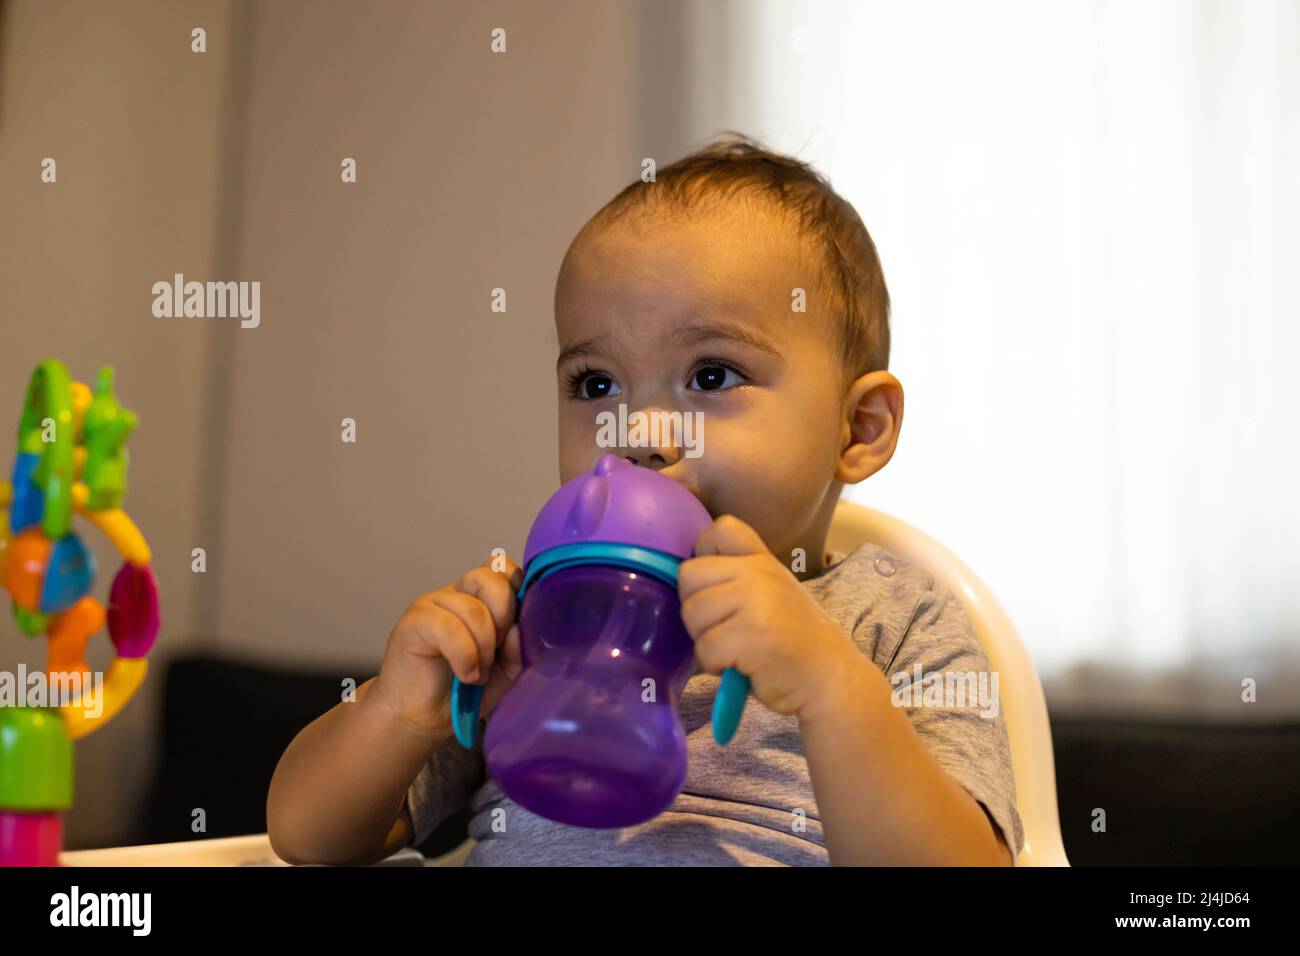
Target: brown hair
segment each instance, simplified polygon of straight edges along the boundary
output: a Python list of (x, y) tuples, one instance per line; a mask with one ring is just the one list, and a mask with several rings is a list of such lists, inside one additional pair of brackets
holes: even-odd
[(771, 151), (746, 135), (729, 130), (712, 143), (658, 171), (653, 182), (634, 181), (602, 208), (584, 229), (613, 224), (633, 211), (686, 213), (740, 194), (767, 199), (793, 218), (801, 235), (811, 241), (820, 261), (817, 277), (829, 298), (838, 346), (848, 381), (873, 370), (887, 369), (890, 347), (889, 296), (874, 243), (855, 208), (834, 191), (828, 179), (803, 161)]

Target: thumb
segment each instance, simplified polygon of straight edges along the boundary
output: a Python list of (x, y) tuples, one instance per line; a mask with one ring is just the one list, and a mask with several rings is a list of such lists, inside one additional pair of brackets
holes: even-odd
[(723, 555), (740, 556), (767, 552), (767, 547), (756, 531), (746, 523), (733, 515), (725, 514), (720, 516), (710, 525), (701, 532), (695, 543), (694, 556)]
[(488, 681), (484, 688), (484, 694), (480, 707), (480, 715), (487, 718), (523, 668), (518, 623), (511, 626), (501, 647), (496, 650)]
[(517, 622), (510, 627), (500, 651), (500, 665), (508, 678), (511, 682), (517, 677), (522, 668), (522, 658), (519, 626)]

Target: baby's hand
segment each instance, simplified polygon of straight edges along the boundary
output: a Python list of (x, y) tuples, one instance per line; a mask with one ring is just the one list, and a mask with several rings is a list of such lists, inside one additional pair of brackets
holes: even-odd
[[(423, 595), (411, 604), (392, 630), (374, 691), (381, 694), (395, 712), (412, 727), (432, 735), (450, 735), (450, 695), (453, 672), (463, 683), (486, 684), (479, 715), (486, 718), (521, 668), (516, 593), (522, 582), (522, 571), (507, 557), (485, 561), (452, 584)], [(504, 562), (504, 570), (492, 571), (493, 561)]]
[(679, 565), (678, 583), (683, 621), (694, 642), (701, 669), (715, 675), (732, 666), (750, 679), (752, 695), (776, 713), (802, 715), (811, 702), (830, 691), (836, 681), (853, 672), (856, 649), (849, 637), (798, 581), (771, 553), (754, 530), (735, 516), (722, 515), (700, 534), (695, 546), (695, 556)]

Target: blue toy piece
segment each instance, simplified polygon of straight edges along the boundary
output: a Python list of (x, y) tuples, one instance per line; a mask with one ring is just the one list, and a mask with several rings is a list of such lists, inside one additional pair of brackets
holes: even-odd
[(75, 533), (71, 532), (64, 537), (54, 542), (40, 596), (40, 612), (44, 614), (55, 614), (64, 611), (90, 592), (94, 580), (95, 564), (93, 556)]
[(33, 478), (33, 474), (40, 461), (40, 455), (33, 453), (18, 453), (13, 470), (12, 491), (9, 519), (11, 534), (16, 535), (28, 528), (41, 522), (45, 506), (44, 494), (42, 488)]

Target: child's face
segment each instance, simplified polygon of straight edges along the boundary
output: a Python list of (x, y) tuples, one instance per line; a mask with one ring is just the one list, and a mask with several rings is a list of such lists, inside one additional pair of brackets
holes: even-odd
[[(792, 290), (804, 289), (811, 304), (818, 292), (801, 241), (771, 213), (695, 217), (677, 224), (659, 218), (647, 225), (618, 224), (581, 240), (566, 257), (557, 285), (555, 308), (561, 358), (558, 366), (560, 465), (562, 482), (592, 469), (603, 454), (612, 452), (663, 472), (695, 494), (714, 517), (731, 513), (754, 528), (777, 557), (788, 562), (793, 547), (818, 548), (817, 527), (823, 531), (838, 461), (850, 439), (841, 369), (828, 317), (792, 310)], [(623, 402), (628, 412), (702, 412), (702, 455), (688, 458), (683, 447), (601, 447), (597, 442), (599, 411), (616, 412)], [(808, 550), (810, 565), (822, 556)]]

